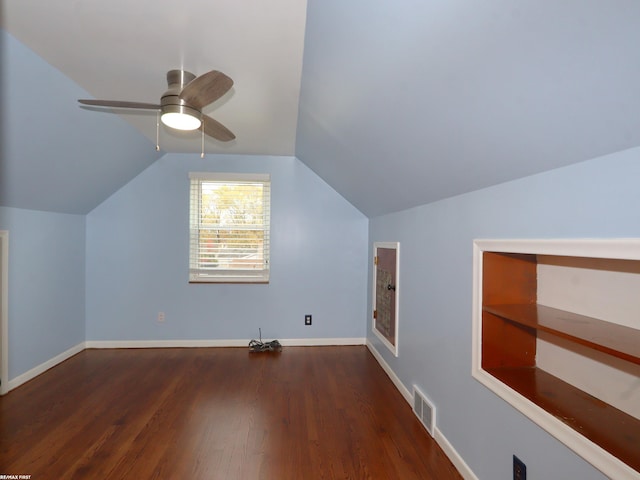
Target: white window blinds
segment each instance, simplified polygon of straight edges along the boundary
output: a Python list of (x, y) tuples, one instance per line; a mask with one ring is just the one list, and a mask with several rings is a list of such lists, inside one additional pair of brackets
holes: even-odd
[(270, 217), (270, 176), (266, 174), (242, 174), (190, 173), (190, 282), (269, 282)]

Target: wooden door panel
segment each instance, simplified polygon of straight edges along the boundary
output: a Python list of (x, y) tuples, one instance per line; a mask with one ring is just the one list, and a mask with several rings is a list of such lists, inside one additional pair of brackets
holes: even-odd
[(396, 346), (396, 301), (397, 263), (396, 249), (392, 248), (381, 248), (377, 248), (375, 316), (374, 327), (391, 345)]

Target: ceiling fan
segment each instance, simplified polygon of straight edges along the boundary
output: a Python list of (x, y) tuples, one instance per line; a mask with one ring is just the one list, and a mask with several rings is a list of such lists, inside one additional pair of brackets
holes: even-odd
[(170, 127), (181, 130), (193, 130), (200, 129), (207, 135), (224, 142), (236, 139), (235, 135), (223, 125), (214, 119), (202, 113), (202, 108), (222, 97), (233, 86), (233, 80), (221, 72), (213, 70), (197, 77), (191, 72), (180, 70), (170, 70), (167, 75), (168, 90), (161, 96), (160, 104), (124, 101), (79, 99), (78, 102), (84, 105), (115, 108), (159, 110), (162, 123)]

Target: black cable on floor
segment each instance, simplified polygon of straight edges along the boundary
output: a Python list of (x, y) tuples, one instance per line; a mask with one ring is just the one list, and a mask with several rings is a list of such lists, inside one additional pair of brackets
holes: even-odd
[(273, 351), (278, 352), (282, 352), (282, 346), (278, 340), (274, 340), (269, 342), (262, 342), (261, 335), (261, 329), (259, 329), (260, 336), (260, 340), (252, 339), (249, 344), (250, 353), (256, 353)]

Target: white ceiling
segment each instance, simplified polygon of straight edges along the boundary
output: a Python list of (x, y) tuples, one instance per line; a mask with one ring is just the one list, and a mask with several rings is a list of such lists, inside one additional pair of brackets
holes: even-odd
[[(235, 81), (233, 89), (217, 102), (205, 108), (204, 112), (221, 122), (236, 134), (236, 140), (224, 143), (207, 138), (205, 148), (207, 153), (236, 153), (294, 155), (306, 11), (306, 1), (296, 0), (98, 0), (6, 0), (4, 4), (3, 27), (16, 38), (87, 91), (93, 98), (159, 103), (160, 95), (167, 89), (166, 72), (172, 69), (184, 69), (198, 75), (214, 69), (222, 71)], [(165, 152), (200, 152), (201, 140), (198, 132), (176, 133), (162, 127), (159, 144)], [(156, 139), (156, 114), (148, 111), (119, 111), (123, 118), (155, 143)], [(113, 115), (97, 111), (94, 115)]]

